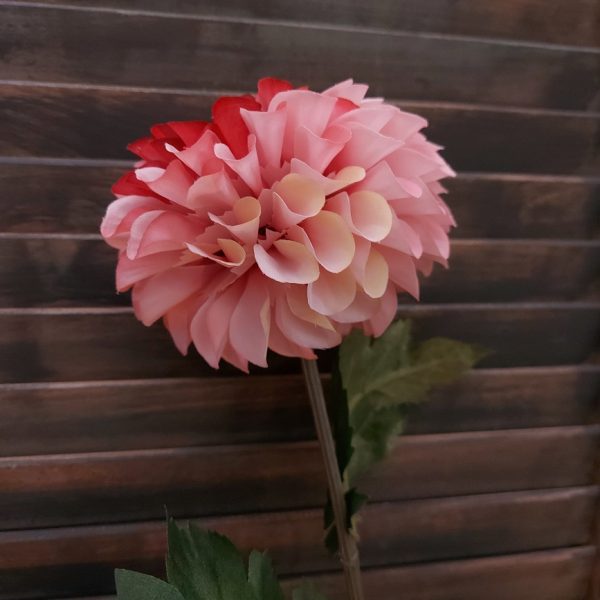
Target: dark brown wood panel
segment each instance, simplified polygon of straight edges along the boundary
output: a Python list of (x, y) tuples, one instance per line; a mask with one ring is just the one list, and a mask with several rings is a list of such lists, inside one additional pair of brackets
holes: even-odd
[[(22, 529), (162, 518), (166, 506), (172, 516), (228, 514), (320, 507), (326, 492), (319, 449), (313, 441), (300, 443), (154, 450), (0, 459), (0, 529)], [(600, 426), (411, 436), (401, 439), (392, 457), (366, 478), (360, 486), (374, 501), (392, 501), (472, 494), (580, 486), (592, 483)]]
[(265, 22), (238, 22), (145, 14), (7, 5), (0, 8), (0, 53), (7, 58), (3, 76), (7, 79), (202, 89), (245, 89), (253, 86), (258, 78), (266, 74), (291, 78), (299, 84), (307, 83), (318, 88), (350, 76), (371, 82), (373, 93), (397, 98), (454, 101), (586, 110), (596, 107), (600, 54), (594, 51), (576, 51), (563, 47), (531, 46), (396, 32), (387, 34), (365, 30), (346, 30), (342, 28)]
[[(244, 18), (260, 18), (323, 22), (366, 27), (377, 27), (394, 30), (423, 31), (462, 35), (486, 36), (587, 46), (599, 46), (600, 42), (597, 26), (598, 6), (593, 0), (577, 0), (549, 5), (542, 0), (506, 0), (501, 3), (482, 3), (475, 0), (430, 0), (426, 3), (415, 0), (404, 1), (401, 6), (392, 0), (383, 0), (370, 4), (355, 0), (307, 0), (301, 4), (292, 0), (250, 3), (244, 0), (229, 0), (225, 5), (215, 0), (205, 0), (200, 3), (194, 0), (105, 0), (85, 0), (77, 5), (123, 8), (152, 11), (168, 11), (199, 15), (210, 15)], [(65, 4), (64, 0), (42, 0), (48, 4)]]
[[(363, 571), (363, 578), (367, 600), (397, 600), (399, 588), (404, 594), (416, 594), (419, 600), (480, 600), (485, 593), (486, 600), (505, 600), (510, 593), (510, 600), (579, 600), (588, 581), (594, 555), (594, 548), (590, 546), (523, 553), (486, 558), (434, 562), (421, 565), (368, 569)], [(325, 593), (329, 600), (342, 600), (346, 598), (340, 574), (331, 573), (322, 575), (311, 575), (319, 590)], [(29, 581), (27, 593), (20, 598), (44, 597), (44, 580), (38, 569), (35, 574), (35, 582)], [(49, 569), (42, 575), (52, 582), (45, 587), (61, 590), (58, 569)], [(68, 582), (65, 593), (72, 594), (75, 586), (80, 585), (82, 594), (91, 588), (89, 582), (78, 578), (75, 582)], [(303, 578), (285, 577), (282, 584), (288, 594), (302, 582)], [(116, 600), (112, 595), (77, 598), (81, 600)], [(27, 580), (26, 569), (17, 575)], [(0, 590), (0, 598), (7, 598)]]
[[(206, 92), (167, 92), (152, 89), (142, 90), (85, 87), (77, 88), (58, 86), (0, 84), (0, 124), (5, 133), (0, 142), (0, 155), (15, 156), (43, 156), (77, 158), (134, 158), (125, 149), (129, 142), (146, 134), (151, 123), (169, 120), (209, 118), (210, 108), (218, 94)], [(523, 110), (507, 110), (426, 102), (420, 103), (400, 102), (403, 109), (421, 114), (429, 120), (428, 137), (447, 147), (443, 154), (458, 171), (482, 171), (597, 174), (600, 158), (597, 140), (600, 120), (597, 114)]]
[[(596, 488), (573, 488), (562, 490), (508, 493), (376, 504), (366, 508), (361, 526), (361, 551), (364, 565), (369, 567), (548, 549), (585, 544), (589, 538), (589, 530), (598, 493)], [(0, 587), (5, 597), (23, 597), (40, 588), (40, 582), (48, 596), (59, 589), (61, 594), (103, 593), (112, 590), (114, 565), (156, 573), (161, 573), (165, 546), (165, 527), (163, 521), (146, 523), (6, 532), (0, 533)], [(280, 573), (293, 574), (331, 570), (336, 562), (327, 555), (321, 543), (321, 512), (316, 510), (200, 519), (202, 526), (216, 529), (231, 537), (241, 548), (268, 548)]]
[[(249, 377), (227, 377), (41, 384), (1, 384), (2, 418), (0, 422), (0, 455), (9, 456), (101, 451), (302, 440), (313, 439), (314, 433), (303, 381), (300, 375), (265, 375)], [(584, 366), (476, 370), (454, 385), (437, 391), (424, 403), (413, 408), (406, 425), (408, 434), (582, 425), (591, 423), (597, 415), (600, 386), (600, 368), (592, 365)]]
[[(460, 174), (458, 178), (445, 181), (450, 193), (446, 198), (460, 226), (453, 232), (453, 238), (542, 238), (587, 239), (596, 235), (600, 203), (600, 182), (590, 178), (488, 174)], [(112, 198), (110, 188), (127, 167), (112, 167), (93, 162), (89, 165), (5, 164), (0, 163), (0, 182), (3, 192), (0, 199), (3, 215), (0, 225), (0, 231), (16, 233), (97, 233), (102, 216)]]
[[(451, 270), (436, 268), (433, 274), (421, 282), (421, 298), (422, 302), (468, 302), (542, 300), (561, 300), (582, 297), (595, 281), (600, 261), (600, 241), (524, 241), (456, 240), (452, 244)], [(53, 237), (8, 234), (4, 236), (0, 235), (0, 307), (89, 306), (114, 306), (131, 304), (129, 294), (116, 294), (114, 281), (117, 252), (100, 240), (79, 238), (71, 236)]]
[[(5, 309), (0, 311), (0, 383), (138, 378), (149, 377), (195, 376), (212, 371), (193, 351), (183, 359), (171, 344), (168, 334), (159, 323), (148, 329), (136, 321), (128, 308), (105, 309)], [(482, 361), (481, 366), (529, 366), (574, 363), (584, 360), (594, 347), (600, 316), (597, 302), (584, 303), (436, 305), (404, 306), (398, 311), (400, 316), (414, 319), (417, 335), (421, 337), (447, 336), (482, 345), (492, 353)], [(273, 355), (269, 362), (272, 372), (293, 372), (298, 370), (298, 362)], [(221, 372), (228, 374), (235, 371), (225, 365)], [(325, 353), (323, 367), (327, 366), (330, 355)]]

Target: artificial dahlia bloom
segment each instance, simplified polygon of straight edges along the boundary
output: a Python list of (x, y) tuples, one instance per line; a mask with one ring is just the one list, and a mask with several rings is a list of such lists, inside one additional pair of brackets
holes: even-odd
[(427, 121), (376, 98), (365, 98), (367, 86), (345, 81), (321, 93), (293, 87), (286, 82), (270, 78), (259, 81), (257, 95), (218, 98), (212, 109), (212, 121), (172, 122), (152, 127), (151, 136), (134, 142), (128, 147), (142, 159), (112, 187), (117, 199), (109, 206), (100, 230), (106, 242), (120, 251), (115, 281), (119, 292), (131, 289), (135, 315), (147, 326), (162, 318), (178, 349), (185, 354), (191, 343), (215, 369), (223, 359), (245, 371), (250, 363), (265, 367), (268, 349), (287, 356), (314, 358), (313, 350), (336, 346), (353, 327), (378, 337), (395, 317), (398, 292), (419, 296), (418, 271), (429, 274), (435, 261), (445, 265), (449, 254), (448, 231), (455, 222), (439, 194), (445, 191), (438, 180), (454, 173), (421, 132)]

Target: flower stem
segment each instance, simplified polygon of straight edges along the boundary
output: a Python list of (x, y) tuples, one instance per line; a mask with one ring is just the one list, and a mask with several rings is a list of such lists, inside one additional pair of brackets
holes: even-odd
[(334, 521), (337, 532), (341, 562), (343, 567), (348, 595), (351, 600), (363, 600), (363, 595), (358, 548), (354, 538), (347, 529), (345, 490), (341, 477), (337, 460), (334, 441), (328, 415), (320, 376), (316, 360), (308, 360), (302, 359), (302, 367), (318, 438), (324, 462), (327, 480), (334, 516)]

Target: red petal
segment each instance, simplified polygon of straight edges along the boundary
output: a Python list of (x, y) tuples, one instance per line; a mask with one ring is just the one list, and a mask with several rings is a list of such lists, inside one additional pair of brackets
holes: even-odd
[(258, 80), (258, 89), (257, 98), (261, 105), (263, 110), (266, 110), (271, 100), (277, 93), (293, 89), (292, 84), (286, 81), (271, 77), (266, 77)]
[(129, 195), (137, 195), (157, 197), (155, 193), (151, 191), (145, 183), (137, 179), (134, 171), (127, 171), (118, 181), (113, 184), (112, 189), (113, 194), (120, 196)]
[(167, 123), (175, 133), (183, 142), (186, 147), (192, 146), (200, 137), (207, 127), (208, 123), (204, 121), (177, 121)]
[(167, 163), (174, 159), (174, 155), (165, 149), (165, 142), (157, 140), (152, 137), (146, 137), (134, 141), (127, 145), (127, 149), (138, 156), (147, 161)]
[(240, 114), (240, 109), (244, 108), (248, 110), (260, 110), (260, 106), (256, 100), (250, 95), (230, 97), (221, 97), (213, 104), (212, 111), (213, 120), (220, 136), (229, 147), (236, 158), (240, 158), (244, 156), (248, 153), (248, 144), (247, 140), (249, 132), (247, 127)]

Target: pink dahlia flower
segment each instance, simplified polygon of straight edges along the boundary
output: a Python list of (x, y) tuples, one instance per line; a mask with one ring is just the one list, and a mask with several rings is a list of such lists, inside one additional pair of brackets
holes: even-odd
[(454, 173), (420, 131), (427, 121), (376, 98), (365, 98), (367, 86), (345, 81), (319, 93), (305, 89), (293, 89), (287, 82), (269, 78), (259, 81), (257, 95), (218, 98), (212, 109), (212, 122), (174, 122), (153, 126), (150, 137), (133, 142), (129, 147), (142, 160), (112, 187), (117, 198), (108, 208), (100, 229), (107, 243), (120, 250), (115, 282), (119, 291), (131, 289), (135, 315), (147, 326), (162, 318), (178, 349), (185, 354), (192, 343), (208, 363), (217, 369), (221, 358), (245, 371), (250, 363), (265, 367), (268, 349), (287, 356), (314, 358), (313, 350), (336, 346), (352, 328), (362, 328), (368, 335), (381, 335), (395, 316), (399, 291), (419, 297), (417, 270), (429, 275), (434, 261), (445, 265), (449, 254), (448, 232), (455, 221), (439, 194), (445, 191), (438, 180)]

